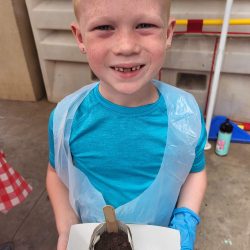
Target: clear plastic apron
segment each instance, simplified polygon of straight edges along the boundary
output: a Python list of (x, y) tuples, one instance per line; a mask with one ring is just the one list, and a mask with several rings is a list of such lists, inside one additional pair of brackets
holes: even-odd
[[(177, 201), (180, 189), (189, 173), (195, 157), (195, 150), (201, 131), (201, 123), (199, 107), (191, 95), (174, 87), (158, 81), (153, 81), (154, 85), (158, 88), (165, 100), (168, 116), (168, 128), (166, 145), (163, 158), (159, 172), (155, 179), (147, 189), (134, 199), (120, 206), (115, 209), (118, 219), (126, 223), (148, 224), (164, 226), (168, 226), (172, 213)], [(76, 110), (88, 94), (98, 83), (93, 83), (82, 88), (76, 92), (68, 96), (59, 102), (55, 110), (53, 125), (55, 156), (55, 167), (58, 175), (63, 182), (69, 189), (69, 198), (72, 206), (82, 222), (104, 222), (102, 209), (106, 204), (102, 195), (89, 181), (86, 175), (73, 165), (72, 158), (69, 146), (69, 141), (72, 123)]]

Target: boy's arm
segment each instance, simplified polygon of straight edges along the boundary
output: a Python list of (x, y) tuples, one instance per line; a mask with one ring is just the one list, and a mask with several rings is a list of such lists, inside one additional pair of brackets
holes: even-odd
[(199, 212), (202, 201), (203, 200), (207, 185), (207, 178), (206, 169), (205, 169), (200, 172), (194, 173), (190, 173), (187, 178), (181, 189), (177, 205), (177, 207), (185, 207), (190, 209), (196, 213), (198, 214)]
[(78, 218), (70, 204), (69, 199), (69, 195), (67, 187), (62, 183), (54, 169), (53, 169), (49, 163), (47, 171), (46, 184), (47, 190), (52, 206), (55, 216), (56, 223), (57, 229), (59, 236), (58, 241), (57, 250), (66, 250), (68, 240), (69, 232), (71, 225), (76, 224), (79, 222)]
[(179, 197), (176, 210), (174, 210), (172, 219), (170, 223), (170, 227), (176, 229), (180, 231), (181, 241), (181, 250), (193, 250), (195, 242), (196, 236), (196, 228), (200, 221), (200, 219), (198, 215), (202, 201), (203, 200), (207, 184), (207, 175), (205, 169), (200, 172), (194, 173), (190, 173), (182, 187)]

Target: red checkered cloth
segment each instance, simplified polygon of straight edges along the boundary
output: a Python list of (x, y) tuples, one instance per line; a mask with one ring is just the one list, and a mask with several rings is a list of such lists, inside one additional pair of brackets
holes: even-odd
[(6, 213), (11, 209), (25, 200), (25, 199), (32, 190), (32, 187), (25, 181), (23, 177), (8, 164), (2, 151), (0, 151), (0, 212), (5, 213)]

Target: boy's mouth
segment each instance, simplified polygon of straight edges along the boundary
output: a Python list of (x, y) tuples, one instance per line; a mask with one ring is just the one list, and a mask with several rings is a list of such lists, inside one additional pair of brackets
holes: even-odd
[(128, 72), (132, 72), (137, 71), (144, 67), (146, 65), (139, 65), (135, 66), (129, 67), (124, 67), (116, 66), (110, 67), (114, 70), (120, 72), (124, 72), (124, 73)]

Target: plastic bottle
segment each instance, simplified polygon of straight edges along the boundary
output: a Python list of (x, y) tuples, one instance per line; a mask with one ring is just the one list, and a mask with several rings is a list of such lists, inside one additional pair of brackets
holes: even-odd
[(228, 153), (230, 145), (233, 129), (233, 127), (229, 120), (230, 119), (226, 119), (226, 121), (220, 125), (220, 129), (219, 130), (218, 135), (215, 152), (216, 152), (217, 155), (222, 156), (226, 156)]

